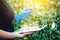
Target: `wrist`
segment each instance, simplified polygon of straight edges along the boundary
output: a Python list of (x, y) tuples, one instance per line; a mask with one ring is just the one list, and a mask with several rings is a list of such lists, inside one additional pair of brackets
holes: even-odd
[(22, 38), (26, 36), (23, 34), (17, 34), (13, 33), (15, 39), (16, 38)]

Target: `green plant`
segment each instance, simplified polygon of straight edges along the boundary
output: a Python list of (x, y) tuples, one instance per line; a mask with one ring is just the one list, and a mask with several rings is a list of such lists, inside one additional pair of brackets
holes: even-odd
[[(17, 22), (14, 22), (14, 28), (16, 31), (18, 29), (21, 27), (21, 25), (27, 24), (30, 23), (30, 24), (36, 24), (36, 21), (39, 21), (39, 25), (44, 25), (47, 24), (48, 26), (48, 27), (40, 31), (34, 32), (34, 33), (25, 37), (25, 38), (15, 39), (15, 40), (60, 40), (60, 8), (58, 8), (58, 4), (57, 3), (58, 1), (57, 0), (50, 0), (50, 1), (54, 1), (55, 3), (54, 4), (49, 4), (49, 3), (47, 5), (49, 4), (50, 6), (48, 6), (46, 7), (44, 6), (46, 8), (43, 8), (41, 10), (40, 5), (39, 8), (37, 7), (38, 9), (34, 9), (34, 13), (36, 13), (33, 15), (32, 16), (30, 16), (29, 17), (21, 21), (21, 22), (18, 23)], [(13, 5), (13, 4), (15, 4), (15, 2), (19, 4), (18, 2), (18, 0), (11, 1), (11, 0), (10, 1), (8, 0), (8, 2), (14, 10), (15, 14), (17, 14), (21, 10), (24, 8), (24, 5), (22, 4), (22, 6), (19, 6), (19, 7), (15, 7), (15, 5)], [(51, 28), (52, 22), (54, 21), (56, 25), (55, 29), (52, 30)], [(21, 1), (21, 3), (23, 3), (24, 2), (24, 0), (19, 0), (19, 1)], [(45, 2), (43, 2), (43, 1), (46, 1), (44, 0), (42, 1), (43, 3), (42, 4), (44, 4)], [(40, 0), (36, 1), (39, 2)], [(33, 0), (34, 2), (33, 2), (34, 3), (35, 1)], [(13, 2), (11, 3), (11, 2)], [(12, 3), (14, 3), (12, 4)], [(34, 8), (36, 8), (34, 7)], [(36, 15), (34, 16), (34, 15)], [(59, 1), (60, 1), (60, 0)], [(16, 1), (17, 1), (17, 2)], [(11, 4), (12, 4), (12, 5)], [(21, 8), (20, 7), (21, 7)]]

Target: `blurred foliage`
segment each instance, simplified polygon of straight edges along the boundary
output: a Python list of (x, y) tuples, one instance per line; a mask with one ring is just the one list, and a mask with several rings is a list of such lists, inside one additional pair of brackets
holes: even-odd
[[(24, 38), (16, 39), (14, 40), (60, 40), (60, 8), (58, 6), (58, 0), (7, 0), (7, 1), (12, 8), (13, 8), (15, 15), (19, 13), (19, 12), (25, 8), (32, 8), (34, 11), (33, 15), (28, 17), (28, 18), (25, 19), (19, 22), (20, 23), (14, 22), (14, 29), (16, 30), (20, 28), (22, 26), (26, 25), (31, 26), (31, 24), (34, 25), (38, 25), (36, 24), (40, 25), (44, 25), (47, 24), (48, 26), (48, 27), (40, 31), (34, 32), (33, 34), (29, 35)], [(52, 22), (55, 22), (56, 26), (54, 29), (51, 29)], [(39, 23), (37, 23), (38, 20)]]

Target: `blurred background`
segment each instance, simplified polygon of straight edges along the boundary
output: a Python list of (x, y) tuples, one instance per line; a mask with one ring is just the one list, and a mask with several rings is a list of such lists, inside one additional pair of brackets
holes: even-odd
[(60, 40), (60, 0), (6, 0), (11, 7), (13, 8), (14, 12), (15, 15), (19, 13), (19, 12), (25, 8), (31, 8), (35, 11), (33, 12), (34, 14), (25, 19), (18, 23), (16, 22), (12, 23), (14, 24), (14, 29), (16, 30), (27, 25), (29, 28), (29, 26), (33, 26), (40, 25), (38, 26), (43, 25), (48, 25), (48, 27), (40, 31), (34, 32), (34, 33), (30, 35), (25, 37), (26, 38), (14, 39), (17, 40)]

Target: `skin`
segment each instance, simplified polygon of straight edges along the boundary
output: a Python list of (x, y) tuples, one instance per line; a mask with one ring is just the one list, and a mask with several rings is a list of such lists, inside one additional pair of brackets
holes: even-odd
[(34, 32), (29, 32), (20, 34), (16, 34), (9, 32), (5, 32), (7, 31), (0, 30), (0, 38), (12, 39), (17, 38), (21, 38), (25, 37), (25, 36), (33, 33)]
[[(34, 32), (30, 32), (19, 34), (13, 34), (15, 33), (5, 31), (0, 29), (0, 38), (12, 39), (17, 38), (21, 38), (25, 37), (25, 36), (33, 33)], [(7, 8), (4, 8), (3, 6), (4, 10), (6, 11), (7, 9), (8, 8), (9, 9), (7, 12), (10, 13), (14, 13), (9, 11), (11, 11), (10, 8), (9, 8), (8, 7), (7, 4), (6, 5), (5, 2), (4, 3), (4, 4), (2, 2), (2, 0), (1, 0), (0, 1), (0, 5), (3, 5), (5, 4), (6, 6), (5, 7), (7, 7)], [(6, 1), (4, 0), (3, 0), (4, 1)], [(0, 7), (1, 7), (2, 6), (0, 6)], [(9, 15), (9, 14), (8, 13), (8, 15)], [(12, 18), (12, 17), (11, 16), (11, 18)], [(13, 20), (14, 22), (14, 19)]]

